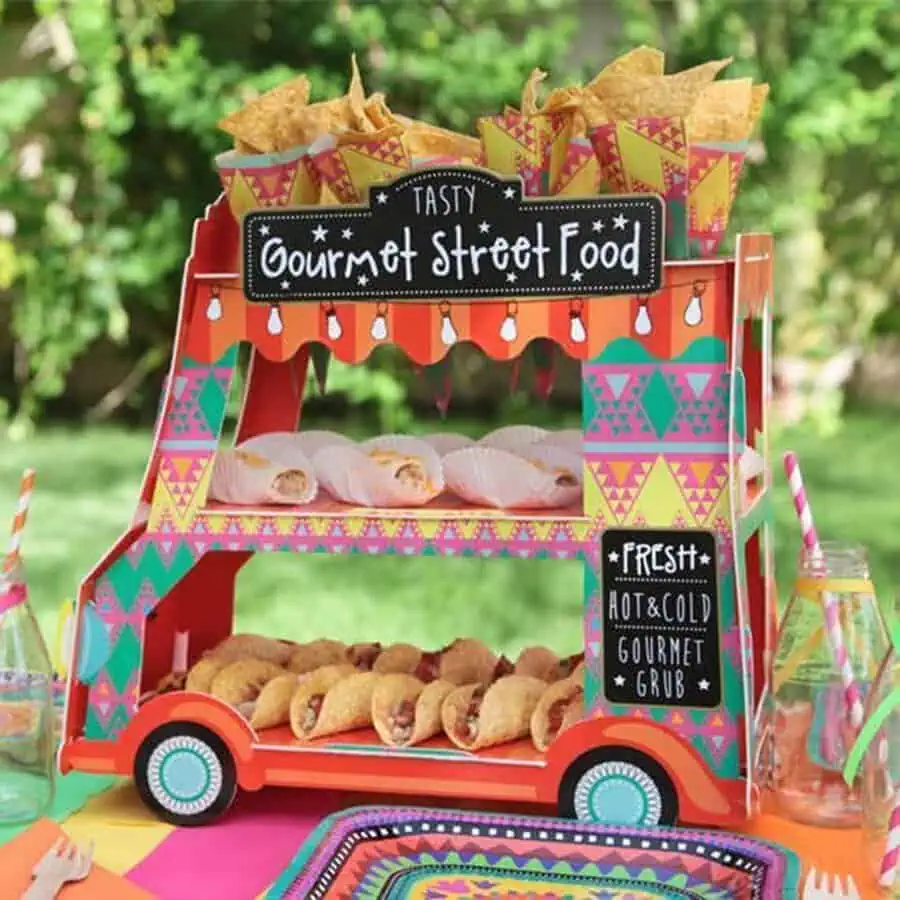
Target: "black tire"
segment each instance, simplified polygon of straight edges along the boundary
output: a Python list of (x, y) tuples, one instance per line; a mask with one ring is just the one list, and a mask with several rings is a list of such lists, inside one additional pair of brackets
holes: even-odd
[[(670, 826), (676, 823), (678, 815), (678, 797), (672, 781), (662, 766), (645, 754), (628, 748), (608, 747), (589, 751), (573, 762), (561, 780), (558, 798), (558, 812), (561, 817), (602, 824), (655, 825)], [(629, 781), (629, 775), (640, 773), (640, 786), (635, 781), (636, 787), (645, 789), (645, 800), (648, 817), (642, 821), (617, 821), (614, 815), (608, 821), (603, 818), (585, 814), (583, 795), (585, 790), (589, 790), (589, 781), (584, 781), (591, 772), (596, 773), (592, 777), (603, 777), (602, 769), (607, 769), (609, 775), (621, 774), (622, 781)]]
[[(207, 728), (187, 722), (174, 722), (159, 727), (149, 734), (142, 743), (135, 757), (134, 778), (140, 796), (147, 807), (160, 819), (175, 826), (194, 826), (207, 824), (219, 818), (232, 804), (237, 792), (236, 768), (231, 753), (221, 739)], [(163, 782), (166, 758), (176, 754), (184, 755), (189, 770), (181, 776), (205, 778), (201, 792), (193, 796), (175, 793)]]

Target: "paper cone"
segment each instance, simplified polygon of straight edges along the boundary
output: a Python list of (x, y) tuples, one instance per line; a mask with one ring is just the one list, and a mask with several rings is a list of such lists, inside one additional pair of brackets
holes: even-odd
[(632, 120), (621, 120), (596, 126), (589, 131), (589, 136), (599, 162), (602, 180), (613, 194), (656, 193), (662, 197), (666, 205), (666, 254), (668, 258), (685, 258), (687, 254), (687, 218), (689, 157), (684, 120), (680, 118), (640, 118)]
[(527, 115), (511, 108), (501, 114), (479, 119), (478, 130), (482, 140), (484, 165), (498, 174), (507, 175), (519, 175), (522, 179), (525, 194), (529, 196), (551, 195), (557, 193), (565, 172), (572, 132), (572, 111), (565, 110)]
[(556, 187), (555, 193), (560, 196), (581, 197), (590, 197), (600, 193), (603, 180), (600, 163), (589, 138), (585, 136), (572, 137), (568, 144), (564, 161)]
[(310, 148), (310, 161), (318, 176), (340, 203), (355, 204), (366, 202), (369, 187), (373, 185), (392, 180), (411, 168), (411, 160), (402, 134), (392, 133), (386, 135), (372, 134), (370, 140), (362, 139), (343, 142), (332, 136), (327, 136), (315, 142)]
[(232, 150), (215, 157), (215, 163), (232, 212), (238, 221), (247, 212), (254, 209), (314, 205), (319, 201), (320, 184), (316, 171), (311, 165), (305, 147), (297, 147), (282, 153), (245, 155)]
[(707, 258), (715, 256), (726, 233), (747, 149), (747, 142), (733, 144), (712, 145), (698, 144), (689, 146), (687, 248), (692, 257)]

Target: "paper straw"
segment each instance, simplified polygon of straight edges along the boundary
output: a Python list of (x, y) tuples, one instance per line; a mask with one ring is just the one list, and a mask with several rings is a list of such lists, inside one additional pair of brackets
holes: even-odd
[(895, 882), (900, 864), (900, 791), (896, 791), (893, 809), (889, 820), (886, 849), (881, 863), (879, 883), (883, 887), (891, 887)]
[(13, 571), (19, 556), (22, 533), (26, 522), (35, 478), (35, 470), (28, 469), (23, 473), (16, 511), (13, 520), (9, 548), (3, 563), (2, 572), (7, 575)]
[[(826, 631), (836, 666), (839, 671), (853, 729), (859, 729), (863, 723), (864, 709), (861, 694), (856, 682), (844, 639), (840, 618), (840, 604), (833, 594), (827, 591), (822, 593)], [(815, 559), (822, 557), (821, 547), (796, 454), (789, 452), (784, 454), (784, 468), (790, 485), (794, 506), (800, 523), (803, 542), (809, 556)]]

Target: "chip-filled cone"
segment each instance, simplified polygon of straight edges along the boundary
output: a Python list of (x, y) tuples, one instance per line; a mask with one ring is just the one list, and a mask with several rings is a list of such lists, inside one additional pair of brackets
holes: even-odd
[(290, 722), (293, 733), (301, 740), (309, 740), (366, 727), (372, 724), (372, 694), (379, 676), (372, 672), (359, 672), (352, 666), (345, 664), (321, 668), (307, 676), (295, 691), (290, 707)]
[(515, 674), (501, 678), (489, 686), (470, 684), (454, 689), (444, 700), (441, 712), (442, 726), (447, 737), (461, 749), (473, 751), (517, 740), (529, 734), (531, 717), (540, 697), (547, 687), (545, 682), (536, 678)]
[(397, 673), (381, 676), (373, 691), (372, 702), (372, 718), (375, 729), (384, 743), (390, 746), (414, 746), (440, 733), (442, 729), (441, 708), (444, 700), (455, 688), (452, 683), (442, 680), (433, 681), (427, 684), (410, 675)]
[(215, 164), (233, 214), (238, 221), (247, 211), (276, 207), (292, 207), (318, 204), (320, 195), (320, 182), (317, 172), (311, 164), (306, 147), (296, 147), (282, 153), (260, 154), (243, 154), (236, 151), (225, 152), (215, 157)]
[(583, 679), (580, 673), (571, 677), (548, 686), (541, 696), (532, 714), (530, 722), (530, 732), (535, 748), (542, 752), (546, 750), (561, 733), (582, 719), (584, 715)]
[(343, 642), (327, 639), (319, 639), (310, 642), (298, 645), (293, 651), (288, 661), (287, 666), (290, 671), (299, 674), (306, 674), (325, 666), (347, 663), (348, 647)]
[(581, 495), (581, 463), (566, 465), (561, 459), (567, 452), (555, 447), (529, 448), (530, 460), (514, 453), (489, 447), (477, 446), (448, 454), (443, 460), (445, 480), (449, 489), (471, 504), (502, 509), (548, 509), (566, 507), (575, 503)]
[(548, 430), (530, 425), (512, 425), (502, 427), (486, 434), (478, 441), (478, 445), (516, 452), (524, 446), (536, 443), (546, 438), (549, 434)]
[(263, 504), (300, 505), (308, 503), (315, 497), (318, 488), (312, 464), (303, 457), (298, 457), (291, 466), (274, 462), (256, 453), (245, 450), (221, 450), (217, 452), (209, 489), (209, 499), (231, 504), (246, 505)]
[(473, 439), (467, 436), (460, 434), (447, 432), (424, 435), (422, 439), (427, 443), (442, 457), (451, 452), (470, 446), (474, 443)]
[(250, 726), (256, 730), (280, 726), (289, 722), (290, 702), (302, 676), (290, 672), (277, 676), (265, 684), (258, 696), (249, 719)]
[(412, 507), (425, 505), (443, 490), (444, 482), (440, 457), (425, 441), (405, 436), (382, 436), (355, 446), (336, 446), (325, 448), (314, 455), (313, 464), (320, 483), (329, 494), (341, 502), (367, 507)]

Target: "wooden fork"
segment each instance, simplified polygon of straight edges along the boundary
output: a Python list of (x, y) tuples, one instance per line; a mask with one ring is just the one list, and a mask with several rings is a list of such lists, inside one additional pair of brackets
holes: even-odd
[(802, 896), (804, 900), (860, 900), (860, 894), (852, 876), (848, 876), (847, 880), (846, 889), (840, 877), (836, 875), (832, 878), (826, 873), (818, 873), (816, 869), (812, 868), (806, 879)]
[(65, 837), (60, 837), (50, 850), (38, 861), (33, 870), (33, 882), (23, 895), (21, 900), (50, 900), (57, 897), (65, 884), (84, 880), (88, 875), (92, 867), (93, 841), (89, 846), (85, 854)]

